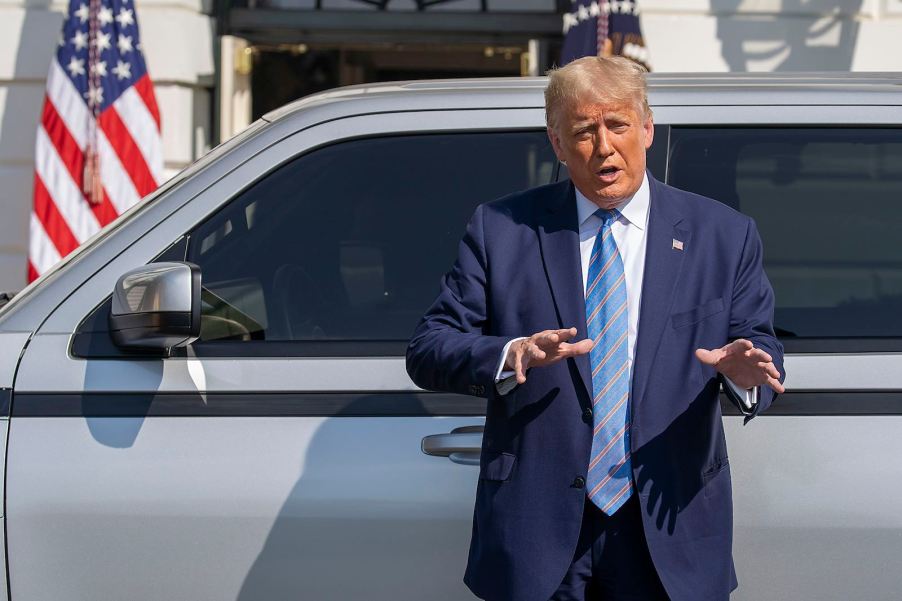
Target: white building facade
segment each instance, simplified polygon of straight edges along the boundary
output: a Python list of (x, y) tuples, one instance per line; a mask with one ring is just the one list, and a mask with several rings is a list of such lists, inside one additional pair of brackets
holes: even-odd
[[(233, 2), (208, 0), (135, 0), (144, 53), (160, 106), (166, 175), (172, 175), (277, 103), (332, 85), (430, 76), (516, 75), (541, 72), (554, 61), (560, 42), (560, 12), (569, 8), (569, 0), (451, 0), (431, 6), (412, 0), (281, 0)], [(767, 71), (902, 71), (902, 0), (640, 0), (643, 30), (656, 72)], [(0, 57), (0, 291), (21, 289), (25, 284), (28, 227), (33, 181), (35, 136), (43, 100), (45, 81), (62, 25), (66, 3), (46, 0), (0, 0), (0, 38), (5, 42)]]

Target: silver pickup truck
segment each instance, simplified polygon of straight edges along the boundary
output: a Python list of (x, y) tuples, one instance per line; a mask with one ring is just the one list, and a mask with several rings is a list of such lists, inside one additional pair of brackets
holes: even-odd
[[(542, 79), (413, 82), (348, 88), (310, 97), (273, 112), (181, 173), (0, 309), (0, 435), (5, 456), (1, 595), (19, 601), (344, 599), (449, 601), (473, 598), (462, 583), (486, 401), (479, 398), (424, 392), (411, 383), (403, 366), (406, 340), (435, 293), (474, 206), (510, 192), (566, 178), (544, 134)], [(658, 179), (720, 200), (755, 218), (766, 246), (766, 269), (776, 291), (776, 326), (787, 351), (787, 389), (770, 411), (745, 427), (729, 405), (723, 406), (735, 491), (735, 550), (740, 600), (897, 600), (902, 592), (902, 280), (902, 77), (842, 74), (829, 76), (652, 76), (649, 90), (657, 128), (648, 163)]]

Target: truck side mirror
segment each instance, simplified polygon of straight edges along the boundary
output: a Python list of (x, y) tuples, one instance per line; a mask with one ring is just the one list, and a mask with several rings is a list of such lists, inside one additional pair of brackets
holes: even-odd
[(130, 271), (119, 278), (113, 292), (109, 323), (111, 336), (115, 344), (122, 348), (163, 351), (167, 356), (173, 347), (188, 345), (200, 336), (201, 314), (201, 272), (199, 266), (185, 262), (162, 262), (146, 265)]

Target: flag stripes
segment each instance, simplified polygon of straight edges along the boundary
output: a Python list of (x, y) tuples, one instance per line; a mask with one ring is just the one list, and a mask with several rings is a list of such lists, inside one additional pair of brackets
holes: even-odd
[[(68, 225), (50, 196), (40, 178), (36, 177), (34, 184), (34, 211), (31, 217), (38, 221), (43, 230), (44, 234), (48, 237), (56, 252), (55, 256), (63, 256), (75, 249), (79, 244), (78, 240), (72, 233)], [(39, 260), (37, 264), (43, 264)]]
[(49, 196), (65, 220), (74, 236), (80, 243), (90, 237), (100, 229), (100, 225), (93, 212), (84, 201), (84, 197), (76, 182), (71, 175), (69, 168), (58, 153), (47, 133), (42, 127), (38, 129), (36, 147), (36, 177), (40, 179), (49, 192)]
[(146, 107), (150, 113), (156, 124), (157, 131), (161, 131), (161, 119), (151, 80), (149, 76), (140, 78), (136, 83), (134, 87)]
[[(163, 182), (162, 144), (159, 109), (141, 51), (138, 28), (132, 0), (101, 0), (88, 6), (83, 0), (70, 0), (61, 40), (49, 70), (43, 109), (36, 136), (33, 206), (29, 229), (28, 280), (35, 279)], [(99, 157), (101, 194), (91, 197), (85, 190), (85, 165), (88, 148), (93, 148)], [(102, 18), (103, 12), (116, 18)]]
[(37, 251), (32, 254), (29, 259), (29, 269), (35, 274), (44, 272), (61, 259), (61, 257), (49, 236), (35, 214), (32, 214), (30, 218), (29, 231), (31, 240), (36, 240), (41, 243), (37, 247)]
[(126, 125), (120, 117), (114, 105), (100, 116), (99, 122), (102, 130), (106, 135), (121, 162), (123, 168), (127, 173), (138, 196), (142, 197), (156, 188), (155, 179), (144, 159), (142, 152), (131, 135)]
[[(142, 157), (147, 157), (162, 156), (162, 145), (161, 132), (157, 121), (158, 117), (154, 115), (148, 107), (145, 100), (134, 87), (127, 89), (113, 105), (134, 142), (139, 149)], [(150, 171), (155, 181), (161, 181), (163, 176), (162, 169), (162, 161), (151, 164), (144, 161)], [(149, 81), (149, 77), (145, 75), (144, 79)]]

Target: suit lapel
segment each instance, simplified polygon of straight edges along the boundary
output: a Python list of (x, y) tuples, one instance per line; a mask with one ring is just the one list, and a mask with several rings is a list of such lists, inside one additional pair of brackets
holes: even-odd
[[(574, 187), (569, 181), (566, 186), (561, 186), (561, 192), (550, 198), (548, 203), (538, 208), (539, 212), (537, 216), (538, 234), (545, 272), (552, 292), (560, 328), (576, 327), (578, 333), (574, 340), (578, 341), (587, 337), (587, 331), (579, 244), (578, 221)], [(574, 359), (580, 376), (587, 393), (591, 392), (589, 355), (585, 354)]]
[(674, 288), (679, 278), (685, 250), (676, 248), (675, 241), (681, 242), (684, 248), (690, 243), (691, 233), (686, 227), (676, 205), (677, 201), (662, 184), (649, 175), (650, 187), (650, 209), (643, 282), (635, 356), (633, 366), (632, 407), (638, 407), (643, 401), (647, 385), (663, 332), (670, 314)]

